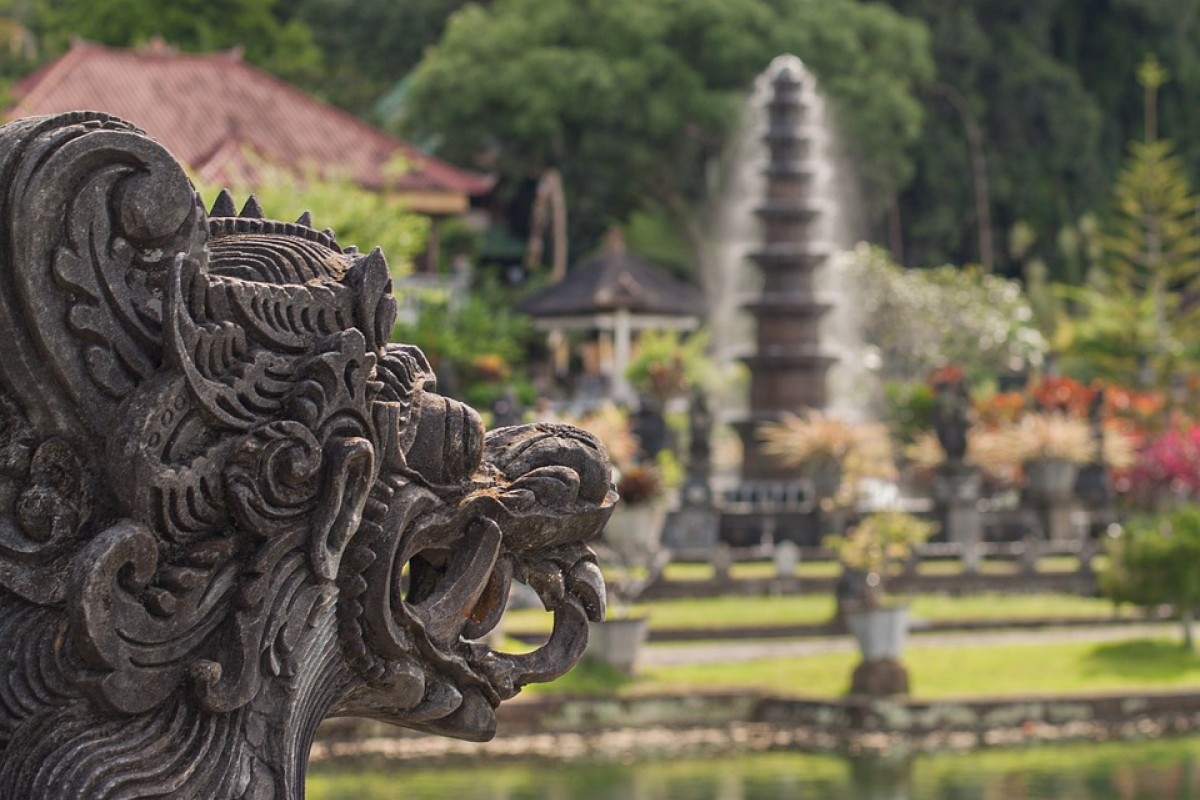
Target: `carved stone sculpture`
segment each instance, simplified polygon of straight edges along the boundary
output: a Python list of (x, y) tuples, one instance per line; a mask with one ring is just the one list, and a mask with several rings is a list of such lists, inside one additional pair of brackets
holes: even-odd
[[(531, 682), (553, 679), (574, 664), (586, 644), (587, 621), (603, 617), (604, 584), (586, 543), (598, 535), (615, 501), (607, 456), (596, 439), (572, 427), (542, 424), (485, 432), (474, 410), (436, 393), (430, 367), (417, 347), (387, 343), (395, 313), (384, 256), (340, 247), (330, 231), (264, 219), (253, 197), (238, 214), (224, 192), (207, 215), (181, 168), (159, 145), (125, 122), (103, 114), (80, 112), (18, 121), (0, 129), (0, 655), (0, 799), (59, 798), (301, 798), (309, 746), (319, 721), (331, 715), (360, 715), (439, 734), (482, 740), (494, 733), (496, 706)], [(500, 654), (477, 642), (498, 620), (512, 579), (530, 584), (555, 614), (554, 631), (545, 647), (525, 655)]]
[(932, 413), (935, 433), (949, 463), (957, 465), (962, 464), (967, 450), (968, 442), (968, 432), (971, 425), (970, 418), (971, 403), (966, 383), (961, 380), (949, 380), (934, 383), (935, 399)]

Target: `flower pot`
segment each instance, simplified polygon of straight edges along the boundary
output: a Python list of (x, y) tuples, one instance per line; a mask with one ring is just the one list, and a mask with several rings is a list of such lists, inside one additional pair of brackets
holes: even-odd
[(803, 463), (800, 473), (811, 482), (815, 496), (820, 499), (834, 497), (840, 487), (843, 475), (842, 465), (838, 459), (828, 455), (814, 455)]
[(589, 640), (585, 653), (585, 657), (611, 666), (627, 676), (636, 674), (638, 659), (648, 633), (648, 618), (644, 617), (630, 618), (618, 618), (589, 623)]
[(905, 606), (887, 607), (861, 607), (846, 610), (845, 618), (848, 629), (857, 641), (863, 659), (867, 661), (886, 659), (898, 660), (904, 647), (908, 626), (908, 612)]
[(1042, 501), (1067, 499), (1072, 496), (1079, 467), (1074, 463), (1058, 458), (1039, 458), (1027, 462), (1023, 465), (1027, 481), (1027, 493), (1031, 499)]
[(666, 512), (665, 506), (658, 503), (648, 503), (632, 505), (621, 502), (615, 508), (604, 530), (603, 536), (605, 543), (628, 563), (649, 562), (660, 549)]

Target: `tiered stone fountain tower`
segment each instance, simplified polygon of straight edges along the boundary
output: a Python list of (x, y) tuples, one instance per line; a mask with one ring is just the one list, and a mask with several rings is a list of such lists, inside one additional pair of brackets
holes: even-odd
[(810, 157), (811, 138), (802, 125), (815, 89), (812, 78), (794, 56), (777, 58), (768, 71), (770, 95), (766, 105), (767, 126), (764, 137), (770, 157), (765, 169), (766, 199), (755, 211), (763, 223), (764, 246), (749, 256), (764, 278), (761, 295), (745, 306), (755, 320), (755, 352), (743, 359), (750, 371), (749, 417), (735, 424), (744, 444), (743, 482), (786, 482), (799, 477), (795, 468), (783, 468), (763, 454), (757, 430), (762, 423), (779, 419), (785, 413), (824, 408), (827, 402), (826, 373), (836, 359), (820, 351), (820, 322), (831, 306), (815, 299), (814, 274), (827, 255), (816, 244), (815, 230), (820, 212), (813, 200), (815, 176)]
[(748, 256), (761, 274), (761, 293), (744, 307), (754, 319), (754, 351), (741, 359), (750, 369), (748, 416), (733, 423), (743, 442), (743, 461), (740, 485), (724, 494), (718, 537), (729, 545), (744, 546), (787, 540), (807, 546), (819, 543), (821, 528), (816, 493), (800, 468), (783, 466), (764, 454), (758, 432), (764, 423), (779, 420), (784, 414), (824, 408), (827, 403), (827, 374), (836, 359), (821, 350), (821, 321), (832, 306), (817, 299), (815, 273), (824, 263), (827, 250), (817, 242), (821, 211), (816, 199), (819, 153), (814, 153), (813, 129), (806, 119), (818, 101), (813, 78), (795, 56), (780, 56), (762, 76), (759, 90), (764, 97), (766, 159), (764, 200), (754, 209), (763, 230), (763, 244)]

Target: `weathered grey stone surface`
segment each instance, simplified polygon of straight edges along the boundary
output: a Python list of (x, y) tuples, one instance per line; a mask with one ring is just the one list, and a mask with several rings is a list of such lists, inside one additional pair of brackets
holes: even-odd
[[(419, 348), (388, 343), (395, 311), (382, 253), (361, 254), (307, 225), (266, 220), (252, 197), (239, 214), (226, 193), (207, 215), (177, 162), (137, 129), (105, 114), (81, 112), (16, 122), (0, 129), (0, 679), (0, 798), (300, 798), (311, 736), (328, 715), (359, 715), (466, 739), (487, 739), (495, 729), (495, 707), (527, 683), (552, 679), (569, 668), (584, 650), (588, 621), (603, 617), (604, 585), (586, 542), (599, 534), (614, 502), (607, 457), (594, 437), (565, 426), (531, 425), (485, 432), (474, 410), (436, 393), (431, 371)], [(554, 634), (541, 651), (513, 657), (477, 644), (501, 614), (511, 580), (527, 581), (556, 614)]]

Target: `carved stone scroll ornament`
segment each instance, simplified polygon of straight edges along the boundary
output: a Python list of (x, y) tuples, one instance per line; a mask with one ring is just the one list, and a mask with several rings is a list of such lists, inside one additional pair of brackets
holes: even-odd
[[(382, 253), (361, 254), (307, 225), (266, 220), (253, 197), (238, 214), (226, 193), (207, 215), (177, 162), (135, 127), (102, 113), (80, 112), (16, 122), (0, 129), (0, 751), (0, 799), (40, 798), (301, 798), (309, 746), (319, 721), (331, 715), (359, 715), (441, 734), (483, 741), (495, 732), (495, 707), (530, 682), (551, 680), (573, 666), (586, 643), (587, 622), (603, 617), (604, 585), (587, 542), (598, 535), (615, 501), (607, 456), (594, 437), (563, 425), (528, 425), (485, 432), (474, 410), (436, 393), (431, 369), (417, 347), (387, 343), (396, 311)], [(523, 656), (498, 653), (477, 641), (497, 623), (513, 579), (531, 585), (555, 614), (554, 632), (545, 647)]]

